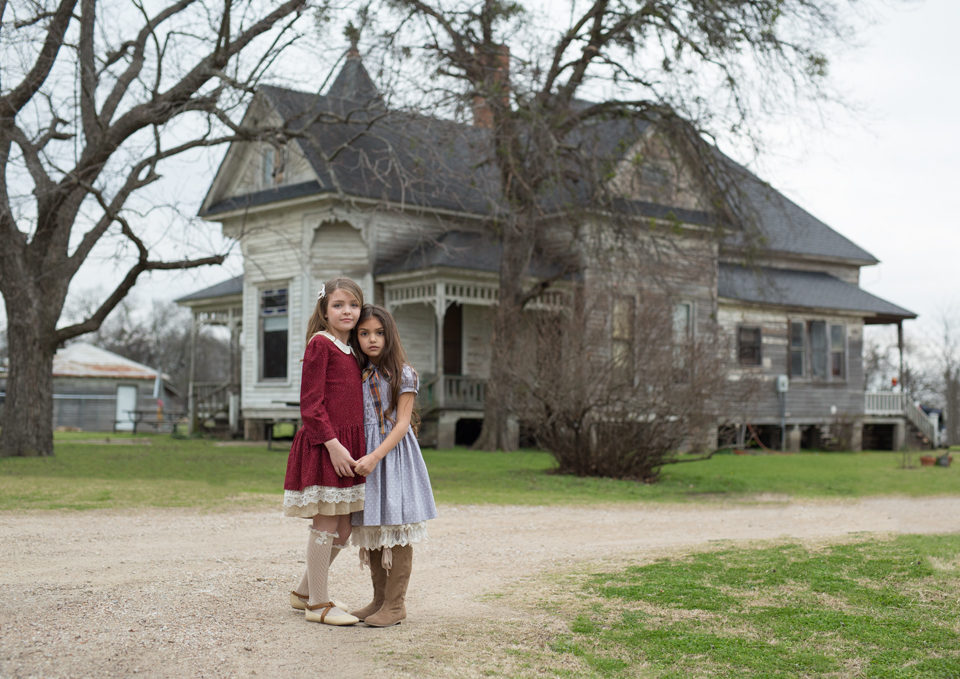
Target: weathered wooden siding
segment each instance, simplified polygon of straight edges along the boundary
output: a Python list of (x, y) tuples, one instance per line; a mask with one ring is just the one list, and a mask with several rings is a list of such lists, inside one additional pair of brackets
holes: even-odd
[(382, 210), (375, 211), (371, 210), (362, 216), (370, 235), (367, 240), (371, 243), (371, 260), (376, 266), (405, 256), (418, 246), (430, 247), (441, 234), (450, 230), (463, 230), (471, 225), (440, 217), (421, 217), (396, 211)]
[(465, 375), (477, 378), (488, 378), (490, 371), (491, 347), (491, 334), (493, 319), (493, 311), (491, 307), (464, 305), (463, 310), (463, 366)]
[[(313, 231), (309, 249), (310, 273), (317, 288), (321, 282), (337, 277), (346, 277), (360, 283), (363, 288), (370, 278), (371, 267), (368, 249), (359, 229), (346, 222), (324, 220), (319, 223)], [(372, 295), (372, 280), (368, 290), (364, 289), (365, 297)]]
[[(791, 377), (786, 398), (785, 416), (787, 423), (810, 424), (831, 422), (838, 418), (862, 416), (864, 407), (864, 382), (862, 356), (863, 336), (862, 319), (850, 316), (823, 316), (721, 303), (718, 312), (718, 320), (728, 341), (734, 386), (741, 380), (748, 381), (755, 387), (746, 402), (733, 406), (731, 410), (742, 410), (741, 416), (754, 423), (780, 423), (780, 403), (775, 387), (776, 376), (788, 374), (788, 336), (790, 320), (803, 321), (822, 320), (830, 324), (840, 324), (846, 327), (846, 375), (845, 379), (817, 380), (806, 377)], [(761, 366), (743, 366), (738, 364), (737, 349), (737, 330), (739, 326), (759, 327), (761, 331)]]
[[(303, 351), (306, 317), (304, 313), (305, 277), (304, 253), (301, 247), (302, 238), (300, 221), (295, 214), (275, 212), (245, 219), (241, 244), (244, 256), (243, 321), (244, 326), (241, 376), (241, 407), (246, 417), (271, 417), (285, 414), (284, 401), (297, 401), (299, 397), (300, 360)], [(286, 379), (260, 380), (260, 290), (280, 287), (288, 288), (288, 358)]]
[(436, 370), (436, 317), (432, 306), (425, 304), (408, 304), (395, 309), (394, 315), (402, 342), (410, 362), (420, 375), (434, 374)]
[(693, 174), (669, 146), (662, 136), (655, 132), (644, 136), (624, 157), (617, 167), (615, 177), (611, 183), (615, 191), (626, 198), (689, 209), (704, 209), (702, 201), (703, 191)]
[[(658, 233), (639, 233), (639, 224), (633, 237), (625, 241), (622, 236), (614, 233), (597, 232), (603, 225), (593, 227), (591, 238), (595, 245), (583, 277), (585, 298), (589, 300), (591, 295), (632, 297), (636, 303), (637, 323), (650, 316), (644, 314), (644, 304), (657, 299), (670, 304), (686, 303), (691, 305), (694, 336), (713, 332), (717, 307), (717, 246), (715, 241), (707, 236), (694, 233), (672, 235), (667, 243)], [(594, 336), (611, 338), (611, 316), (609, 312), (590, 315), (591, 331)], [(608, 351), (610, 347), (605, 345), (601, 350)]]

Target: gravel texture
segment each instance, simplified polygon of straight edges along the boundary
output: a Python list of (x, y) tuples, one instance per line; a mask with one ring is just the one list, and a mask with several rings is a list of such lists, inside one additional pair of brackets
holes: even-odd
[[(918, 499), (880, 498), (851, 501), (794, 501), (763, 497), (752, 503), (567, 507), (440, 506), (440, 518), (430, 523), (431, 541), (416, 548), (408, 602), (408, 620), (396, 628), (334, 627), (309, 623), (288, 605), (287, 592), (298, 582), (304, 563), (307, 521), (284, 518), (277, 509), (210, 514), (179, 510), (0, 513), (0, 677), (327, 677), (380, 677), (476, 676), (512, 674), (508, 648), (543, 647), (565, 622), (536, 607), (539, 595), (556, 586), (551, 576), (585, 566), (608, 568), (722, 544), (789, 539), (815, 542), (848, 539), (855, 534), (960, 532), (960, 497)], [(369, 602), (369, 572), (361, 572), (353, 548), (336, 560), (331, 571), (331, 595), (358, 607)]]

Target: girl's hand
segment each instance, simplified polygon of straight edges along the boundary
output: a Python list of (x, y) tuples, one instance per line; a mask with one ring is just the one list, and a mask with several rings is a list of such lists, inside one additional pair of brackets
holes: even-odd
[(356, 461), (355, 467), (355, 471), (359, 476), (366, 477), (375, 469), (380, 459), (368, 454)]
[(331, 462), (337, 475), (341, 477), (354, 477), (353, 468), (356, 464), (344, 446), (337, 440), (337, 439), (333, 439), (325, 443), (330, 456)]

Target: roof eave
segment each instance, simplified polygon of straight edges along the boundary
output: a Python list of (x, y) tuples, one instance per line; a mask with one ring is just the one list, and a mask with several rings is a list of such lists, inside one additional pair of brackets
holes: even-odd
[(746, 300), (720, 295), (717, 303), (735, 306), (781, 310), (785, 312), (801, 312), (805, 314), (842, 315), (851, 316), (862, 318), (865, 324), (890, 324), (905, 320), (916, 319), (917, 315), (911, 312), (903, 314), (897, 314), (889, 312), (883, 313), (872, 311), (829, 307), (817, 306), (807, 306), (750, 300)]

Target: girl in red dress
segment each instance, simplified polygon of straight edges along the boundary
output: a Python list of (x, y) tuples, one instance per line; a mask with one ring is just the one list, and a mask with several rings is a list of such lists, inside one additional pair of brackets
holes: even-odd
[(302, 425), (295, 435), (289, 455), (284, 485), (284, 514), (312, 519), (307, 549), (306, 570), (299, 586), (290, 595), (291, 606), (305, 612), (306, 620), (335, 625), (351, 625), (359, 620), (329, 598), (327, 585), (329, 565), (348, 541), (351, 530), (351, 512), (362, 510), (364, 502), (364, 478), (354, 473), (355, 460), (366, 455), (360, 366), (349, 342), (363, 304), (363, 292), (353, 280), (338, 277), (321, 286), (315, 309), (308, 323), (307, 341), (302, 368), (300, 404)]

